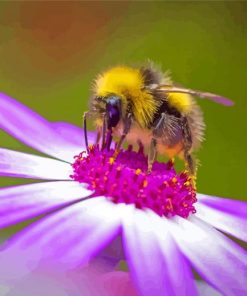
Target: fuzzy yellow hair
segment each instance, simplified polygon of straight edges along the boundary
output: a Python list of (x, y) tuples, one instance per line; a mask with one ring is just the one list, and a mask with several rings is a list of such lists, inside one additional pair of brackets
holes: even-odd
[(169, 94), (168, 95), (168, 102), (171, 107), (173, 107), (181, 113), (186, 114), (190, 112), (193, 106), (194, 102), (193, 98), (189, 94), (179, 93), (171, 93)]
[(114, 67), (105, 72), (98, 77), (95, 82), (95, 91), (96, 95), (104, 97), (110, 94), (115, 94), (121, 97), (123, 107), (125, 108), (127, 104), (127, 100), (131, 100), (134, 115), (137, 122), (143, 127), (147, 127), (152, 120), (154, 114), (158, 107), (158, 103), (149, 92), (145, 90), (144, 85), (144, 79), (139, 69), (132, 68), (123, 66), (117, 66), (119, 67)]

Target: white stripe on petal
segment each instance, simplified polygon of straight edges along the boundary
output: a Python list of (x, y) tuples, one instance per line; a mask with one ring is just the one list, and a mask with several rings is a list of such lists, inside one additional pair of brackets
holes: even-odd
[(0, 188), (0, 228), (12, 225), (21, 221), (33, 218), (37, 216), (60, 207), (89, 196), (92, 192), (88, 190), (80, 183), (72, 181), (57, 181), (51, 182), (30, 184), (3, 188)]
[(183, 253), (188, 257), (194, 267), (204, 279), (221, 292), (226, 295), (232, 296), (239, 295), (237, 296), (247, 295), (247, 288), (246, 284), (247, 272), (247, 257), (246, 252), (233, 242), (205, 223), (204, 223), (195, 217), (192, 217), (188, 220), (176, 217), (172, 220), (167, 220), (167, 224), (172, 234)]
[(0, 176), (5, 176), (25, 178), (41, 179), (64, 180), (71, 180), (70, 175), (72, 172), (72, 168), (70, 164), (61, 161), (24, 153), (2, 148), (0, 148)]

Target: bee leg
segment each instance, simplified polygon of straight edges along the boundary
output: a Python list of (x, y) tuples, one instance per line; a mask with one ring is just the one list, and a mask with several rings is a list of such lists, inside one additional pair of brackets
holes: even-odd
[(156, 125), (153, 130), (153, 135), (158, 136), (156, 137), (160, 137), (162, 135), (162, 131), (165, 123), (166, 117), (166, 113), (161, 113), (160, 118), (159, 118), (157, 123), (156, 124)]
[(120, 138), (120, 139), (117, 144), (115, 150), (113, 157), (114, 158), (116, 158), (120, 151), (122, 145), (130, 129), (132, 121), (132, 113), (128, 113), (125, 119), (124, 123), (123, 132)]
[(112, 128), (108, 129), (106, 137), (106, 148), (109, 152), (110, 148), (112, 141), (112, 129), (110, 129)]
[(142, 140), (138, 140), (137, 142), (139, 147), (138, 153), (141, 154), (145, 153), (144, 152), (144, 146), (142, 142), (140, 141)]
[[(151, 140), (150, 148), (148, 156), (148, 168), (147, 173), (150, 174), (152, 170), (152, 167), (157, 155), (157, 140), (153, 137)], [(164, 123), (166, 115), (165, 113), (161, 113), (160, 117), (153, 130), (153, 136), (160, 137)]]
[(95, 145), (98, 146), (101, 138), (101, 129), (98, 129), (95, 142)]
[(196, 189), (196, 173), (197, 169), (196, 162), (192, 156), (191, 155), (191, 154), (184, 152), (184, 157), (186, 164), (186, 166), (190, 176), (190, 181), (194, 189)]
[(189, 173), (191, 176), (195, 176), (196, 171), (196, 167), (195, 162), (192, 156), (190, 156), (192, 155), (186, 152), (184, 152), (184, 156), (185, 160)]
[(153, 164), (156, 158), (157, 152), (157, 140), (154, 138), (151, 139), (149, 154), (148, 155), (148, 168), (147, 172), (149, 175), (152, 171)]
[(106, 119), (106, 114), (104, 114), (103, 119), (102, 135), (102, 139), (101, 150), (104, 150), (106, 145), (106, 128), (107, 124)]
[(88, 142), (87, 129), (87, 118), (88, 112), (84, 112), (83, 119), (83, 124), (84, 136), (84, 140), (87, 152), (89, 152)]
[(193, 176), (195, 176), (196, 172), (196, 164), (193, 158), (190, 153), (190, 152), (192, 145), (192, 138), (190, 129), (188, 123), (187, 119), (184, 117), (182, 120), (182, 128), (183, 140), (184, 148), (183, 146), (184, 152), (184, 159), (188, 170), (190, 175)]

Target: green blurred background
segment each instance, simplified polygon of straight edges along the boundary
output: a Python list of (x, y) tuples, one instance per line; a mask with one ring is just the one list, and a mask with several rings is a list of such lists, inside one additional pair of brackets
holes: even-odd
[[(201, 164), (198, 175), (198, 191), (208, 194), (247, 200), (246, 182), (247, 146), (247, 104), (246, 83), (247, 55), (247, 3), (240, 2), (98, 2), (40, 2), (0, 2), (0, 90), (4, 92), (30, 107), (52, 121), (68, 121), (80, 126), (83, 111), (87, 109), (87, 103), (92, 82), (97, 73), (110, 66), (120, 63), (134, 64), (144, 62), (150, 59), (162, 66), (164, 70), (170, 69), (174, 80), (187, 87), (219, 93), (235, 101), (235, 107), (229, 108), (204, 100), (198, 101), (204, 112), (207, 126), (206, 141), (198, 154)], [(1, 146), (23, 151), (32, 151), (0, 130)], [(21, 183), (30, 181), (1, 178), (0, 186)]]

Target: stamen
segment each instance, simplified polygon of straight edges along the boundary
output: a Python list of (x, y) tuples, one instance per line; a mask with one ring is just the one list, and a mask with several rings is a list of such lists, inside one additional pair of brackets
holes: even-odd
[(121, 150), (117, 158), (114, 158), (114, 150), (100, 150), (98, 146), (89, 146), (89, 150), (88, 154), (83, 152), (76, 156), (73, 166), (74, 173), (71, 177), (76, 181), (88, 184), (88, 188), (94, 191), (94, 196), (104, 195), (110, 200), (115, 203), (119, 203), (134, 204), (136, 208), (144, 210), (148, 208), (152, 210), (161, 216), (170, 217), (177, 215), (186, 218), (191, 214), (196, 212), (194, 205), (196, 201), (196, 191), (193, 183), (193, 179), (185, 172), (177, 174), (171, 161), (164, 163), (155, 162), (153, 166), (153, 170), (151, 174), (146, 174), (147, 168), (147, 157), (140, 151), (136, 152), (132, 150), (132, 147), (125, 151)]

